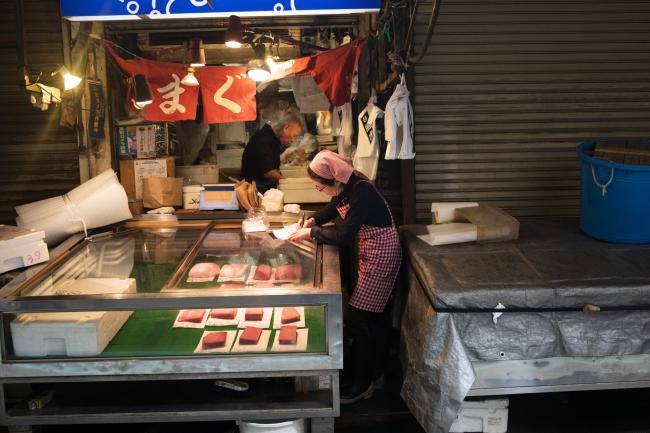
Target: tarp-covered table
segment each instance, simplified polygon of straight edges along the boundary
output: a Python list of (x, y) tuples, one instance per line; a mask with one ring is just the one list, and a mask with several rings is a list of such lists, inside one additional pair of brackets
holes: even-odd
[(650, 245), (627, 245), (603, 243), (580, 233), (576, 219), (552, 221), (522, 221), (519, 241), (492, 243), (471, 243), (432, 247), (416, 236), (426, 233), (426, 226), (402, 226), (401, 233), (408, 264), (409, 289), (402, 324), (402, 359), (405, 375), (402, 396), (413, 413), (427, 432), (447, 432), (465, 396), (567, 390), (650, 386)]

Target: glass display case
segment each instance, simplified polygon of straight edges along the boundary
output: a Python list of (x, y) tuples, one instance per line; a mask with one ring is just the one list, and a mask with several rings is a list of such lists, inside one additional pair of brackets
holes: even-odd
[[(108, 422), (109, 417), (120, 416), (121, 422), (164, 420), (166, 416), (191, 420), (305, 417), (330, 417), (338, 415), (338, 369), (342, 368), (342, 335), (341, 290), (337, 249), (329, 246), (282, 241), (265, 232), (245, 234), (236, 226), (213, 222), (202, 228), (184, 226), (125, 229), (84, 240), (52, 261), (25, 283), (3, 289), (0, 309), (3, 324), (1, 378), (3, 387), (13, 383), (30, 384), (32, 391), (19, 404), (2, 403), (4, 424), (66, 423), (75, 415), (89, 422)], [(127, 409), (119, 404), (110, 404), (98, 397), (76, 404), (66, 390), (86, 384), (94, 386), (128, 387), (139, 381), (138, 390), (156, 389), (182, 378), (184, 385), (207, 389), (202, 380), (210, 383), (207, 399), (219, 403), (207, 409), (203, 404), (160, 402), (155, 410), (150, 401), (130, 404)], [(231, 400), (218, 395), (218, 380), (234, 378), (255, 382), (267, 377), (279, 381), (277, 409), (267, 400), (260, 411), (260, 392), (268, 393), (269, 384), (263, 381), (247, 390), (249, 396), (238, 400), (235, 408)], [(57, 391), (46, 416), (27, 407), (35, 392), (44, 387)], [(101, 406), (101, 413), (92, 409)]]

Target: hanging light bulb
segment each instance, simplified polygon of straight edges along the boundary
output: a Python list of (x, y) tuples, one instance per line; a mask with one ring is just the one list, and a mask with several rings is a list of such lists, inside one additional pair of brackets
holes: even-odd
[(136, 108), (141, 109), (153, 102), (153, 98), (151, 90), (147, 79), (145, 75), (141, 74), (136, 74), (134, 77), (134, 90), (135, 98), (133, 99), (133, 103)]
[(64, 81), (64, 90), (66, 91), (70, 90), (74, 88), (80, 84), (83, 79), (69, 72), (69, 71), (65, 66), (61, 66), (57, 71), (52, 72), (52, 76), (59, 74), (63, 77)]
[(188, 44), (189, 62), (191, 67), (204, 67), (206, 63), (205, 51), (203, 45), (203, 41), (198, 38), (194, 38), (189, 41)]
[(240, 48), (242, 45), (242, 40), (243, 30), (239, 16), (233, 15), (229, 16), (229, 22), (228, 27), (225, 38), (225, 45), (230, 48)]
[(249, 61), (247, 67), (247, 75), (252, 79), (257, 82), (261, 82), (265, 81), (269, 79), (271, 75), (269, 65), (266, 60), (267, 54), (266, 47), (262, 44), (258, 44), (253, 47), (255, 52), (255, 58)]
[(187, 73), (183, 79), (181, 80), (181, 84), (185, 86), (194, 87), (199, 86), (199, 82), (194, 73), (195, 72), (194, 68), (190, 67), (187, 69)]

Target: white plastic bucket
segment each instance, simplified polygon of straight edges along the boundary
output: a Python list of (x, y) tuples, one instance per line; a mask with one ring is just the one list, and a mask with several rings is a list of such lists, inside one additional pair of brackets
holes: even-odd
[(183, 187), (183, 209), (199, 209), (200, 193), (203, 189), (203, 187), (199, 185), (189, 185)]
[(306, 423), (304, 417), (299, 419), (283, 421), (276, 420), (260, 421), (240, 421), (239, 424), (240, 433), (303, 433), (307, 430), (305, 429)]

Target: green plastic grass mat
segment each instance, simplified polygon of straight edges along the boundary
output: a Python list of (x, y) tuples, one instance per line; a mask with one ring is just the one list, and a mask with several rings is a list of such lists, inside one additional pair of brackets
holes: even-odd
[[(212, 331), (237, 329), (236, 326), (193, 328), (172, 328), (179, 310), (143, 310), (134, 312), (100, 356), (105, 357), (150, 356), (179, 356), (186, 355), (221, 356), (242, 355), (242, 353), (223, 353), (193, 354), (204, 331)], [(305, 307), (305, 324), (309, 329), (307, 353), (326, 353), (325, 340), (325, 320), (324, 307), (316, 306)], [(275, 335), (280, 330), (273, 330), (267, 348), (267, 353), (273, 355), (287, 354), (287, 352), (270, 352)]]

